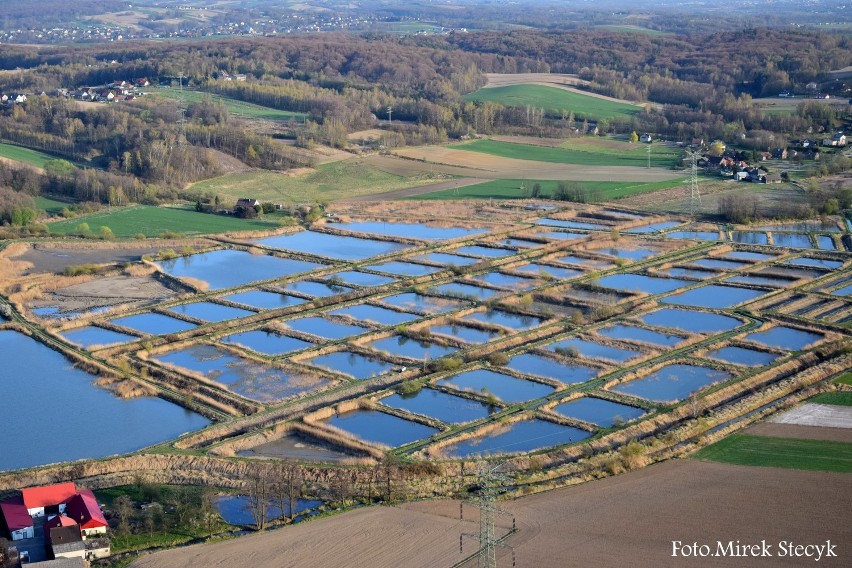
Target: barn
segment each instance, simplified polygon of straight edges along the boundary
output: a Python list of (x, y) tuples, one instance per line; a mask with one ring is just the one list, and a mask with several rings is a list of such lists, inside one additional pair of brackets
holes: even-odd
[(6, 528), (9, 532), (13, 541), (25, 539), (34, 537), (34, 524), (32, 518), (29, 514), (21, 499), (18, 498), (0, 503), (0, 511)]
[(48, 514), (64, 513), (66, 508), (65, 503), (72, 497), (77, 494), (77, 490), (73, 482), (52, 485), (22, 489), (23, 503), (31, 517), (39, 517)]

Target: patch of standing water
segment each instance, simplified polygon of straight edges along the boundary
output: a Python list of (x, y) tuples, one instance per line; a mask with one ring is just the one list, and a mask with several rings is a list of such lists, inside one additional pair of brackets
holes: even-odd
[(365, 333), (369, 330), (361, 326), (337, 323), (321, 317), (315, 316), (282, 321), (289, 329), (330, 340), (337, 340)]
[(589, 437), (590, 433), (580, 429), (539, 419), (532, 419), (515, 422), (506, 427), (500, 427), (485, 434), (481, 437), (469, 439), (446, 447), (447, 453), (453, 457), (466, 457), (476, 454), (489, 455), (504, 454), (533, 451), (542, 448), (577, 442)]
[(380, 375), (392, 370), (393, 365), (376, 357), (368, 357), (358, 353), (347, 351), (340, 351), (323, 355), (307, 361), (308, 365), (329, 369), (343, 374), (352, 376), (356, 379), (361, 380)]
[(557, 259), (560, 262), (567, 264), (574, 264), (593, 269), (604, 269), (613, 266), (612, 263), (602, 260), (591, 259), (570, 255), (569, 256), (561, 257)]
[[(77, 368), (60, 353), (18, 332), (0, 329), (0, 355), (4, 362), (4, 372), (0, 374), (0, 393), (4, 406), (4, 436), (0, 437), (0, 470), (11, 470), (85, 458), (94, 459), (133, 451), (174, 438), (180, 435), (206, 426), (210, 423), (208, 419), (160, 398), (146, 397), (122, 399), (93, 384), (95, 377)], [(47, 417), (73, 416), (84, 408), (87, 414), (110, 426), (103, 428), (66, 428), (57, 436), (55, 420), (32, 420), (33, 402), (38, 401), (38, 411)]]
[(389, 325), (393, 326), (405, 323), (418, 318), (418, 316), (406, 312), (402, 312), (368, 304), (356, 304), (328, 312), (328, 315), (347, 316), (359, 321), (364, 321), (376, 323), (385, 326)]
[(789, 248), (814, 248), (811, 243), (810, 238), (807, 234), (785, 233), (773, 233), (773, 243), (777, 246), (781, 246)]
[(285, 277), (290, 275), (315, 269), (324, 265), (317, 263), (265, 255), (255, 255), (239, 250), (217, 250), (159, 262), (164, 271), (175, 277), (191, 277), (208, 283), (211, 290), (228, 288), (253, 282)]
[(818, 248), (824, 250), (836, 250), (835, 240), (829, 236), (821, 235), (816, 236)]
[(701, 280), (711, 277), (715, 277), (719, 273), (704, 270), (679, 267), (675, 267), (667, 270), (660, 271), (659, 273), (673, 278), (691, 278)]
[(457, 282), (452, 282), (440, 285), (429, 288), (428, 291), (437, 294), (465, 299), (473, 298), (481, 301), (486, 300), (500, 293), (498, 290)]
[(112, 324), (121, 326), (151, 335), (161, 335), (178, 333), (184, 331), (197, 327), (196, 324), (154, 312), (149, 312), (115, 319), (110, 321)]
[(692, 284), (692, 282), (685, 281), (668, 278), (659, 278), (637, 274), (614, 274), (616, 275), (607, 276), (596, 281), (595, 284), (602, 287), (618, 290), (635, 292), (638, 291), (650, 294), (658, 294), (667, 293), (686, 286)]
[(750, 265), (752, 263), (738, 261), (726, 260), (715, 258), (703, 258), (690, 263), (691, 266), (713, 269), (715, 268), (725, 270), (736, 270)]
[(715, 231), (675, 231), (670, 233), (666, 233), (664, 236), (669, 238), (698, 240), (707, 241), (712, 241), (721, 240), (719, 232)]
[(541, 356), (527, 353), (512, 357), (507, 364), (507, 368), (526, 374), (557, 380), (565, 384), (575, 384), (584, 382), (596, 376), (598, 370), (593, 368), (565, 363)]
[(745, 284), (778, 288), (783, 288), (791, 285), (794, 282), (779, 278), (774, 278), (770, 276), (762, 276), (750, 274), (748, 275), (740, 275), (725, 279), (725, 282), (735, 284)]
[(467, 343), (481, 344), (489, 341), (494, 338), (499, 336), (500, 334), (494, 331), (488, 331), (451, 323), (450, 324), (440, 325), (428, 328), (431, 333), (450, 336), (458, 339)]
[(557, 413), (567, 417), (581, 420), (604, 427), (609, 427), (636, 419), (647, 413), (644, 409), (602, 399), (584, 396), (580, 398), (557, 405), (552, 409)]
[(256, 352), (271, 356), (278, 356), (308, 348), (316, 346), (314, 344), (296, 338), (280, 335), (276, 333), (260, 330), (254, 330), (231, 335), (220, 338), (221, 342), (233, 345), (242, 346)]
[(254, 312), (211, 302), (206, 302), (202, 301), (174, 306), (167, 309), (170, 311), (182, 314), (189, 317), (209, 322), (221, 322), (227, 320), (240, 318), (255, 314)]
[(795, 266), (812, 267), (830, 270), (836, 269), (843, 265), (843, 261), (828, 260), (809, 258), (796, 258), (785, 262), (785, 264)]
[(680, 221), (666, 221), (644, 226), (631, 228), (624, 231), (626, 233), (643, 234), (657, 232), (672, 228), (682, 224)]
[(572, 220), (564, 220), (547, 218), (543, 218), (535, 222), (536, 225), (552, 226), (571, 229), (607, 230), (611, 229), (613, 226), (596, 223), (576, 221)]
[(815, 221), (780, 224), (768, 224), (755, 226), (754, 228), (759, 230), (774, 231), (787, 231), (810, 232), (840, 232), (840, 229), (835, 222), (823, 222), (815, 219)]
[(484, 312), (476, 312), (461, 318), (464, 321), (474, 321), (509, 328), (516, 331), (527, 330), (542, 324), (547, 319), (538, 317), (492, 309)]
[(506, 289), (520, 291), (529, 290), (540, 284), (535, 279), (510, 275), (499, 272), (490, 272), (471, 278), (474, 280), (489, 285)]
[(341, 260), (361, 260), (407, 249), (409, 245), (392, 242), (337, 235), (307, 230), (295, 233), (265, 238), (254, 241), (255, 243), (272, 248), (309, 254)]
[(445, 266), (465, 266), (479, 262), (479, 259), (452, 254), (437, 252), (434, 252), (414, 257), (413, 259), (440, 265)]
[(407, 337), (403, 335), (395, 335), (389, 337), (377, 340), (367, 345), (371, 348), (381, 352), (386, 352), (392, 355), (417, 360), (431, 360), (455, 353), (458, 349), (450, 346), (444, 346)]
[(665, 347), (671, 347), (679, 343), (686, 338), (676, 335), (671, 335), (658, 332), (631, 325), (618, 324), (610, 327), (599, 329), (598, 333), (606, 337), (623, 340), (633, 340), (660, 346)]
[[(215, 503), (217, 511), (226, 523), (237, 526), (246, 525), (256, 525), (256, 520), (251, 511), (250, 498), (246, 496), (234, 495), (236, 496), (221, 496), (216, 498)], [(265, 516), (267, 522), (280, 518), (290, 516), (289, 502), (285, 503), (284, 509), (280, 509), (280, 503), (274, 499), (270, 499), (265, 510)], [(298, 499), (295, 508), (296, 514), (315, 508), (323, 504), (323, 501)]]
[(641, 352), (607, 345), (577, 338), (571, 338), (547, 345), (547, 349), (564, 354), (566, 350), (576, 350), (579, 356), (590, 358), (600, 358), (619, 363), (628, 361), (639, 356), (643, 355)]
[(683, 330), (696, 333), (717, 333), (730, 330), (742, 325), (742, 321), (729, 316), (676, 308), (664, 308), (646, 315), (640, 319), (646, 324), (661, 327)]
[(588, 236), (587, 234), (575, 233), (557, 230), (550, 230), (546, 231), (540, 231), (533, 234), (538, 238), (542, 238), (550, 240), (572, 240), (584, 238)]
[(554, 387), (540, 383), (526, 380), (484, 369), (478, 369), (461, 373), (457, 375), (438, 381), (440, 385), (486, 396), (492, 395), (507, 403), (514, 403), (537, 399), (547, 396), (555, 391)]
[(769, 346), (792, 351), (798, 351), (825, 338), (820, 334), (782, 326), (777, 326), (765, 331), (752, 333), (746, 336), (745, 340), (754, 342)]
[(653, 249), (643, 248), (624, 249), (611, 248), (607, 249), (601, 249), (602, 252), (621, 258), (627, 259), (633, 261), (638, 261), (655, 256), (659, 252)]
[(657, 402), (672, 402), (681, 400), (693, 393), (711, 384), (729, 379), (732, 375), (726, 372), (709, 368), (683, 364), (670, 364), (644, 377), (616, 385), (611, 390), (628, 395), (635, 396)]
[(852, 295), (852, 285), (850, 285), (830, 292), (831, 295), (843, 297), (847, 296)]
[(487, 233), (489, 229), (454, 227), (435, 227), (418, 223), (408, 223), (370, 221), (366, 222), (328, 223), (329, 227), (347, 231), (426, 240), (447, 240)]
[(364, 441), (375, 443), (390, 447), (398, 447), (419, 440), (427, 438), (438, 432), (437, 429), (389, 414), (373, 410), (358, 410), (344, 414), (335, 416), (324, 422), (345, 431)]
[(580, 270), (537, 263), (530, 263), (525, 265), (510, 268), (514, 271), (525, 273), (537, 276), (548, 276), (560, 279), (569, 279), (585, 273)]
[(312, 297), (328, 297), (353, 291), (353, 289), (348, 287), (328, 282), (320, 282), (305, 280), (290, 283), (283, 287), (284, 290), (300, 293)]
[(418, 294), (413, 292), (406, 292), (382, 298), (378, 301), (400, 309), (414, 311), (421, 313), (433, 314), (446, 312), (456, 310), (466, 306), (467, 303), (445, 298), (440, 298)]
[(683, 292), (679, 294), (662, 299), (663, 303), (695, 307), (716, 308), (728, 308), (744, 302), (753, 300), (767, 293), (766, 291), (729, 286), (711, 284)]
[(437, 267), (429, 266), (415, 263), (396, 261), (391, 261), (384, 263), (363, 267), (367, 269), (399, 276), (408, 276), (412, 277), (425, 275), (440, 271), (441, 269)]
[(129, 342), (139, 339), (138, 337), (94, 326), (87, 326), (85, 327), (61, 332), (60, 335), (70, 342), (87, 349), (92, 346), (105, 346)]
[(412, 395), (395, 394), (381, 400), (382, 404), (392, 408), (404, 410), (441, 421), (450, 424), (458, 424), (486, 418), (498, 408), (485, 403), (427, 388), (425, 388)]
[(499, 242), (505, 246), (520, 248), (533, 248), (543, 246), (544, 243), (539, 242), (521, 238), (517, 237), (510, 237)]
[(499, 258), (512, 255), (516, 253), (516, 251), (502, 248), (488, 247), (480, 245), (471, 245), (456, 249), (452, 252), (483, 258)]
[(262, 290), (252, 290), (224, 296), (220, 299), (222, 299), (248, 306), (259, 310), (276, 309), (294, 306), (304, 303), (305, 299), (274, 292), (270, 292)]
[(326, 277), (334, 282), (339, 279), (344, 285), (370, 287), (382, 286), (394, 282), (395, 279), (374, 274), (357, 271), (345, 271), (332, 274)]
[(760, 366), (767, 365), (775, 361), (780, 355), (734, 346), (728, 346), (708, 352), (707, 357), (735, 364), (750, 366)]
[(718, 257), (719, 258), (734, 260), (742, 260), (752, 262), (760, 262), (776, 258), (777, 255), (771, 254), (748, 251), (732, 251)]
[(757, 244), (764, 245), (768, 244), (768, 237), (766, 233), (761, 232), (739, 231), (731, 231), (731, 241), (743, 244)]

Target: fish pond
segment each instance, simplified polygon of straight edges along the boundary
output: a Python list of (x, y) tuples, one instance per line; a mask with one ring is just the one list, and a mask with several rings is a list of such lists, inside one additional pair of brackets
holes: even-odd
[(751, 262), (760, 262), (776, 258), (776, 255), (772, 254), (754, 252), (750, 251), (731, 251), (718, 257), (731, 260), (741, 260)]
[(221, 299), (248, 306), (260, 310), (277, 309), (299, 305), (306, 302), (306, 299), (279, 293), (260, 290), (249, 290), (251, 291), (242, 292), (225, 296)]
[(353, 291), (353, 289), (333, 282), (320, 282), (308, 280), (303, 280), (290, 283), (283, 287), (283, 290), (291, 291), (308, 296), (313, 298), (318, 297), (329, 297)]
[(87, 349), (93, 346), (105, 346), (129, 342), (139, 339), (138, 337), (94, 326), (86, 326), (86, 327), (65, 331), (59, 334), (68, 341)]
[(261, 330), (254, 330), (226, 336), (220, 339), (221, 342), (233, 345), (241, 346), (262, 354), (270, 356), (279, 356), (315, 346), (314, 344), (295, 338), (282, 335), (272, 332)]
[(802, 258), (798, 258), (786, 261), (785, 264), (795, 266), (810, 267), (831, 270), (837, 269), (843, 265), (843, 261), (808, 258), (804, 257)]
[(477, 454), (486, 455), (506, 454), (533, 451), (538, 449), (577, 442), (589, 437), (590, 433), (580, 429), (540, 419), (532, 419), (514, 422), (507, 426), (495, 428), (481, 437), (468, 439), (444, 448), (447, 454), (453, 457), (462, 458)]
[(356, 320), (372, 322), (384, 326), (396, 326), (417, 319), (417, 315), (406, 312), (401, 312), (387, 308), (366, 304), (356, 304), (328, 312), (329, 315), (342, 316), (350, 317)]
[(616, 275), (607, 276), (596, 281), (595, 284), (602, 287), (626, 291), (638, 291), (650, 294), (660, 294), (667, 293), (694, 283), (692, 282), (668, 278), (660, 278), (636, 274), (614, 274)]
[(451, 346), (444, 346), (407, 337), (403, 335), (395, 335), (386, 338), (380, 339), (369, 344), (369, 347), (378, 351), (405, 358), (419, 360), (427, 360), (436, 359), (456, 352), (458, 349)]
[(196, 324), (158, 313), (150, 312), (115, 319), (110, 321), (112, 324), (121, 326), (151, 335), (160, 335), (177, 333), (197, 327)]
[(680, 335), (667, 334), (631, 325), (618, 324), (610, 327), (603, 328), (597, 331), (600, 335), (614, 339), (638, 341), (664, 347), (671, 347), (686, 339)]
[(767, 365), (775, 361), (780, 356), (777, 354), (754, 350), (736, 346), (728, 346), (708, 352), (707, 357), (735, 364), (747, 366), (760, 366)]
[(755, 342), (764, 345), (792, 351), (798, 351), (825, 338), (823, 335), (816, 333), (783, 326), (777, 326), (765, 331), (752, 333), (746, 336), (744, 340)]
[(537, 399), (547, 396), (555, 391), (554, 387), (537, 382), (520, 379), (516, 377), (484, 369), (480, 369), (461, 373), (437, 382), (441, 385), (486, 396), (492, 395), (505, 403), (514, 403)]
[(456, 300), (424, 295), (413, 292), (406, 292), (379, 299), (383, 303), (404, 310), (414, 311), (419, 313), (434, 314), (457, 310), (467, 305), (466, 303)]
[(716, 269), (724, 271), (731, 270), (736, 270), (750, 265), (752, 263), (732, 260), (727, 260), (719, 258), (706, 258), (690, 262), (691, 266), (709, 269)]
[(425, 388), (412, 395), (395, 394), (380, 400), (382, 404), (392, 408), (403, 410), (438, 420), (450, 424), (458, 424), (486, 418), (497, 409), (489, 404), (450, 394), (430, 388)]
[(584, 397), (560, 404), (554, 407), (553, 411), (566, 417), (580, 420), (601, 426), (607, 427), (631, 421), (644, 415), (646, 411), (640, 408), (593, 397)]
[(481, 344), (500, 336), (500, 333), (492, 330), (484, 330), (453, 323), (441, 325), (428, 328), (431, 333), (449, 336), (453, 337), (466, 343)]
[(813, 248), (809, 235), (805, 234), (789, 233), (773, 233), (773, 242), (776, 246), (780, 246), (790, 248)]
[(332, 274), (326, 277), (334, 283), (340, 282), (346, 285), (353, 286), (371, 287), (382, 286), (394, 282), (396, 279), (375, 274), (357, 271), (344, 271)]
[(535, 278), (520, 277), (511, 275), (500, 272), (490, 272), (485, 274), (473, 277), (473, 280), (489, 285), (510, 290), (523, 291), (531, 289), (540, 284)]
[(656, 250), (647, 248), (632, 248), (628, 249), (612, 248), (602, 249), (599, 251), (613, 256), (633, 261), (638, 261), (655, 256), (660, 253)]
[(365, 441), (391, 447), (396, 447), (429, 437), (438, 432), (435, 428), (379, 411), (360, 409), (346, 414), (336, 415), (324, 422), (349, 433), (355, 437)]
[(694, 269), (682, 267), (675, 267), (670, 269), (659, 271), (659, 274), (674, 278), (690, 278), (700, 280), (712, 277), (718, 276), (718, 273), (699, 269)]
[(368, 329), (360, 326), (340, 323), (328, 320), (322, 317), (314, 316), (288, 320), (282, 322), (289, 328), (295, 331), (330, 340), (337, 340), (365, 333)]
[(337, 229), (354, 232), (368, 233), (378, 235), (408, 238), (423, 240), (447, 240), (487, 233), (489, 229), (479, 228), (447, 227), (438, 227), (426, 225), (419, 223), (409, 223), (369, 221), (365, 222), (329, 223), (328, 226)]
[(433, 293), (457, 298), (468, 299), (473, 299), (483, 301), (493, 297), (501, 292), (500, 291), (492, 289), (459, 282), (450, 282), (448, 283), (432, 287), (427, 290)]
[(664, 308), (641, 317), (641, 321), (649, 325), (675, 329), (680, 329), (695, 333), (718, 333), (733, 329), (743, 324), (743, 322), (733, 317), (718, 314), (675, 308)]
[(407, 249), (409, 245), (392, 242), (337, 235), (308, 230), (295, 233), (270, 237), (254, 241), (258, 244), (272, 248), (320, 256), (333, 259), (354, 261), (387, 254)]
[(673, 231), (675, 232), (666, 233), (665, 236), (670, 238), (709, 241), (721, 240), (720, 233), (717, 231)]
[(680, 221), (666, 221), (648, 225), (631, 228), (624, 231), (625, 233), (644, 234), (662, 231), (673, 228), (682, 224)]
[(520, 266), (512, 267), (511, 270), (518, 272), (529, 274), (540, 277), (550, 277), (560, 279), (569, 279), (585, 273), (580, 270), (537, 263), (530, 263)]
[(362, 380), (381, 375), (391, 370), (393, 365), (376, 357), (369, 357), (358, 353), (347, 351), (340, 351), (322, 355), (306, 362), (310, 365), (328, 369)]
[(479, 245), (469, 245), (454, 250), (453, 252), (461, 254), (483, 258), (499, 258), (512, 255), (517, 252), (513, 250)]
[(637, 351), (603, 344), (578, 338), (571, 338), (547, 345), (547, 349), (570, 357), (575, 350), (578, 356), (589, 358), (599, 358), (619, 363), (625, 362), (643, 355), (642, 353)]
[(447, 253), (438, 252), (435, 252), (415, 257), (412, 259), (445, 266), (466, 266), (480, 261), (479, 259)]
[(617, 392), (642, 398), (657, 402), (670, 402), (682, 400), (691, 394), (711, 384), (729, 379), (732, 375), (724, 371), (684, 364), (670, 364), (644, 377), (616, 385), (611, 390)]
[(523, 373), (557, 380), (565, 384), (573, 384), (585, 382), (597, 375), (599, 370), (585, 366), (566, 363), (538, 355), (526, 353), (512, 357), (507, 364), (507, 368)]
[(375, 271), (400, 276), (418, 277), (437, 272), (441, 270), (440, 268), (416, 263), (397, 261), (391, 261), (383, 263), (364, 267), (364, 268)]
[(769, 242), (767, 233), (762, 232), (740, 231), (731, 231), (731, 240), (741, 244), (750, 244), (765, 245)]
[(254, 314), (255, 312), (215, 303), (203, 301), (179, 305), (168, 308), (168, 310), (177, 313), (196, 319), (209, 322), (218, 322), (245, 317)]
[[(4, 372), (0, 374), (0, 392), (4, 405), (4, 436), (0, 437), (0, 470), (10, 470), (85, 458), (99, 458), (133, 451), (174, 438), (182, 434), (207, 426), (211, 422), (202, 416), (159, 398), (145, 397), (122, 399), (93, 384), (95, 377), (78, 369), (60, 353), (18, 332), (0, 330), (0, 354), (4, 361)], [(45, 417), (70, 417), (84, 409), (87, 415), (109, 426), (102, 428), (65, 428), (57, 435), (56, 419), (33, 420), (33, 401), (38, 401), (38, 413)]]
[(662, 299), (663, 303), (695, 307), (716, 308), (728, 308), (757, 298), (768, 293), (765, 291), (729, 286), (711, 284), (690, 290)]
[(559, 219), (543, 218), (534, 223), (538, 225), (551, 226), (572, 229), (603, 230), (609, 230), (613, 226), (596, 223), (572, 220), (563, 220)]
[(462, 318), (463, 321), (472, 321), (509, 328), (516, 331), (527, 330), (542, 324), (547, 319), (534, 316), (514, 313), (496, 309), (492, 309), (484, 312), (476, 312), (468, 315)]

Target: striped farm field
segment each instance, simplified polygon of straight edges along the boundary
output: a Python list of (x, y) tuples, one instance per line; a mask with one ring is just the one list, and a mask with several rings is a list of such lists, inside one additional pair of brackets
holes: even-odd
[(852, 444), (832, 441), (769, 437), (734, 434), (699, 451), (696, 455), (697, 459), (742, 465), (838, 472), (852, 472)]
[(529, 105), (538, 108), (543, 108), (552, 113), (573, 112), (576, 118), (581, 119), (585, 118), (597, 120), (604, 119), (617, 119), (628, 120), (643, 109), (638, 106), (614, 101), (566, 89), (541, 85), (524, 84), (480, 89), (464, 97), (465, 101), (492, 102), (509, 107), (525, 107)]
[[(490, 199), (518, 199), (529, 198), (534, 185), (539, 184), (541, 189), (540, 197), (547, 198), (552, 196), (559, 182), (552, 180), (499, 179), (491, 180), (478, 184), (417, 195), (407, 199), (416, 200)], [(574, 182), (586, 190), (589, 201), (593, 202), (604, 201), (666, 189), (683, 184), (683, 179), (675, 179), (658, 182), (621, 182), (587, 181)]]

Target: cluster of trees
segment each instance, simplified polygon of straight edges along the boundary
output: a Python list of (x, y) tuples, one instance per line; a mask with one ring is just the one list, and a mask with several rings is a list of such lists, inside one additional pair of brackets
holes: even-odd
[(151, 534), (170, 530), (187, 531), (185, 530), (212, 532), (221, 522), (215, 507), (215, 493), (209, 488), (200, 488), (181, 486), (165, 486), (138, 482), (133, 488), (134, 497), (138, 497), (138, 505), (128, 494), (120, 495), (115, 498), (107, 512), (107, 517), (111, 527), (120, 538), (133, 534)]

